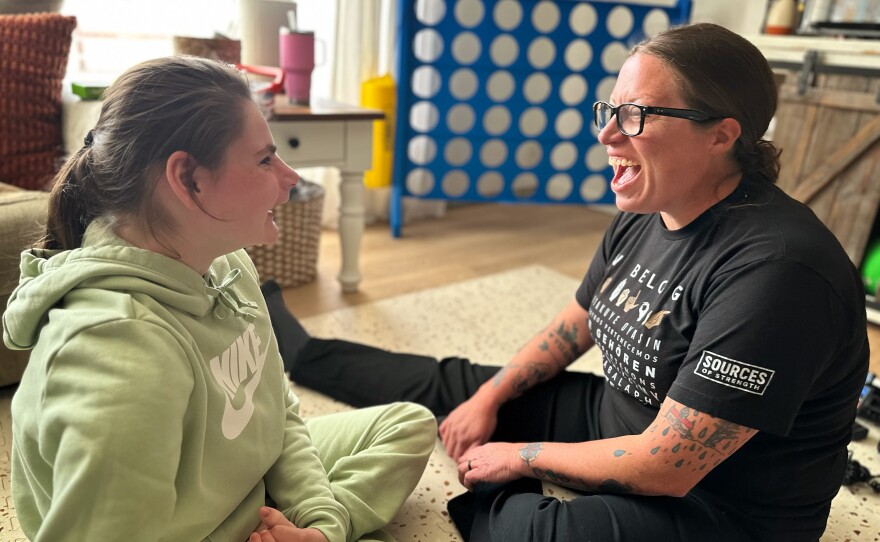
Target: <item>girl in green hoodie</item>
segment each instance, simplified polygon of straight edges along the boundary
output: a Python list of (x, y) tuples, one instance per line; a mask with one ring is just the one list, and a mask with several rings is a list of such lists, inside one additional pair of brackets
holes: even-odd
[(33, 542), (75, 540), (263, 542), (356, 540), (371, 536), (389, 522), (419, 479), (435, 442), (436, 422), (425, 408), (404, 402), (304, 421), (285, 376), (255, 268), (242, 247), (278, 240), (271, 209), (285, 202), (300, 177), (276, 156), (273, 138), (243, 76), (231, 67), (203, 59), (180, 57), (148, 61), (127, 71), (106, 91), (99, 121), (56, 178), (50, 203), (47, 233), (40, 247), (22, 253), (20, 282), (3, 317), (4, 341), (10, 348), (32, 349), (29, 365), (13, 401), (12, 493), (23, 531)]

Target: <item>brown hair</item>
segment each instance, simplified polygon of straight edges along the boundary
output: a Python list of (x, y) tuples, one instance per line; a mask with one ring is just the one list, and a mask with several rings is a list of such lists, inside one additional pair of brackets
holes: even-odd
[[(87, 137), (83, 147), (71, 156), (55, 178), (49, 204), (47, 232), (40, 246), (50, 249), (70, 249), (80, 247), (86, 227), (97, 217), (126, 215), (136, 219), (155, 236), (157, 230), (171, 227), (163, 213), (153, 202), (152, 194), (167, 159), (175, 151), (186, 151), (199, 164), (212, 169), (222, 166), (227, 148), (244, 126), (243, 100), (251, 100), (248, 84), (243, 75), (229, 65), (206, 59), (180, 56), (146, 61), (127, 70), (105, 91), (99, 121)], [(197, 187), (189, 186), (190, 196), (197, 202)]]
[(745, 177), (760, 176), (772, 183), (776, 182), (779, 171), (779, 151), (771, 142), (762, 139), (776, 110), (777, 102), (777, 90), (772, 71), (762, 53), (746, 39), (720, 26), (707, 23), (700, 23), (673, 28), (644, 41), (633, 48), (631, 54), (649, 54), (661, 60), (672, 69), (683, 99), (690, 107), (702, 110), (714, 116), (732, 118), (739, 122), (742, 132), (734, 147), (734, 156)]

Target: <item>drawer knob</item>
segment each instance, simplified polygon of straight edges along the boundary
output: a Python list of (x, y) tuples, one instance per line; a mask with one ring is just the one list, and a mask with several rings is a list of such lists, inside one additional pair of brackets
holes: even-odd
[(294, 149), (298, 148), (300, 145), (300, 140), (297, 138), (290, 138), (288, 141), (289, 146)]

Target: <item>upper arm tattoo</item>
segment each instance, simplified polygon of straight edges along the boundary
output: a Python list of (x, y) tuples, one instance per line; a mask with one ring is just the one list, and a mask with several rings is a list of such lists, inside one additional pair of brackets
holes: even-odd
[(694, 470), (708, 472), (732, 454), (756, 434), (756, 430), (703, 413), (666, 397), (656, 424), (650, 428), (651, 432), (659, 432), (660, 441), (657, 446), (651, 449), (650, 453), (655, 454), (665, 447), (674, 454), (681, 452), (680, 459), (674, 460), (674, 466), (678, 468), (689, 466)]

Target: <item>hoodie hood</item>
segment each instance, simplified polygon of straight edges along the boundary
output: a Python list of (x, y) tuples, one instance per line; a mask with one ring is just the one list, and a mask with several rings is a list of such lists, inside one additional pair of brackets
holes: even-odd
[(73, 291), (87, 289), (119, 291), (146, 295), (167, 306), (195, 317), (203, 317), (213, 310), (216, 317), (222, 319), (230, 312), (238, 317), (253, 320), (254, 303), (241, 300), (233, 288), (241, 273), (239, 269), (229, 269), (221, 276), (215, 276), (215, 265), (206, 277), (181, 262), (153, 252), (130, 245), (114, 234), (108, 220), (97, 219), (87, 228), (81, 248), (63, 251), (32, 249), (21, 254), (19, 285), (12, 294), (3, 317), (3, 339), (10, 349), (29, 349), (34, 346), (40, 329), (48, 316), (48, 312)]

